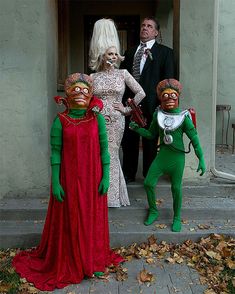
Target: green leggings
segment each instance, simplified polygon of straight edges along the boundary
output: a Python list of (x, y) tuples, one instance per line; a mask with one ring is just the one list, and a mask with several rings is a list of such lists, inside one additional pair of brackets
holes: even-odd
[(186, 154), (171, 150), (169, 146), (163, 146), (154, 160), (151, 165), (144, 182), (144, 186), (147, 194), (150, 211), (157, 210), (156, 205), (155, 188), (158, 182), (160, 176), (165, 175), (169, 175), (171, 182), (171, 187), (173, 202), (174, 218), (180, 219), (181, 215), (182, 197), (182, 180), (185, 163), (185, 155)]

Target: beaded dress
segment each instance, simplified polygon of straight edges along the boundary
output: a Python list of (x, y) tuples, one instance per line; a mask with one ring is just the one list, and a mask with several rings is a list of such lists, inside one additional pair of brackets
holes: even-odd
[(108, 141), (110, 157), (110, 186), (108, 192), (108, 207), (117, 207), (130, 205), (127, 189), (119, 158), (119, 153), (121, 142), (123, 136), (125, 123), (125, 115), (129, 114), (130, 110), (128, 106), (125, 109), (125, 114), (123, 114), (113, 108), (113, 102), (121, 103), (127, 85), (136, 96), (132, 97), (138, 105), (145, 96), (143, 89), (128, 71), (124, 69), (115, 69), (113, 68), (108, 70), (98, 72), (91, 75), (94, 82), (94, 95), (99, 97), (103, 102), (104, 106), (102, 112), (101, 112), (105, 117), (108, 136)]

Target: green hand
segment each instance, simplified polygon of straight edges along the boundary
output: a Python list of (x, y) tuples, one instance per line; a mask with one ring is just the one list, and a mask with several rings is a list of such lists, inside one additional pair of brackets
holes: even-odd
[(63, 189), (61, 185), (60, 184), (59, 178), (60, 170), (60, 164), (56, 164), (51, 166), (52, 172), (52, 192), (53, 196), (58, 200), (56, 201), (63, 202), (64, 199), (63, 198), (65, 194)]
[(99, 185), (99, 186), (98, 190), (101, 195), (107, 194), (109, 186), (109, 164), (104, 164), (103, 167), (103, 176)]
[(140, 128), (137, 123), (136, 123), (132, 121), (131, 121), (129, 125), (129, 128), (133, 130), (136, 130)]
[(203, 159), (200, 159), (199, 162), (197, 170), (197, 172), (201, 171), (200, 176), (201, 176), (205, 173), (206, 169), (205, 163)]
[(109, 186), (109, 180), (108, 180), (104, 178), (103, 177), (99, 185), (99, 189), (98, 190), (101, 195), (107, 194)]
[(53, 196), (58, 200), (56, 201), (63, 202), (64, 199), (63, 198), (65, 194), (62, 187), (59, 183), (55, 184), (52, 183), (52, 192)]
[(197, 167), (197, 172), (201, 171), (200, 176), (201, 176), (205, 173), (206, 169), (206, 167), (205, 163), (202, 149), (200, 145), (199, 138), (197, 134), (197, 132), (191, 139), (194, 149), (195, 153), (199, 160), (198, 169)]

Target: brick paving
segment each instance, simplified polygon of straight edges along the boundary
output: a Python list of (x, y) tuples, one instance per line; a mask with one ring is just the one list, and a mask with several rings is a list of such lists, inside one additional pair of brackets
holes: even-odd
[[(145, 263), (143, 259), (135, 259), (125, 263), (122, 265), (128, 269), (128, 279), (122, 282), (116, 281), (113, 273), (108, 280), (103, 280), (95, 278), (91, 279), (83, 280), (81, 284), (76, 285), (72, 285), (60, 290), (58, 289), (52, 292), (42, 292), (40, 293), (71, 294), (130, 294), (196, 294), (202, 294), (207, 287), (207, 286), (199, 284), (199, 276), (196, 270), (193, 269), (184, 264), (169, 264), (163, 260), (159, 260), (155, 263), (150, 265)], [(144, 269), (153, 274), (155, 278), (155, 282), (144, 284), (140, 284), (137, 279), (138, 273)]]

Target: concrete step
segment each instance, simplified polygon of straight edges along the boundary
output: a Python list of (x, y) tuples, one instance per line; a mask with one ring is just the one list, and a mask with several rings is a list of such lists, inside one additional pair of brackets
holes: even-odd
[[(145, 242), (150, 235), (154, 234), (158, 241), (162, 241), (180, 243), (189, 239), (195, 241), (202, 237), (205, 237), (212, 233), (223, 234), (235, 237), (235, 220), (219, 220), (215, 221), (201, 220), (187, 220), (183, 219), (182, 229), (181, 232), (177, 233), (171, 231), (171, 220), (165, 220), (160, 218), (160, 219), (150, 226), (146, 226), (143, 224), (143, 220), (139, 221), (131, 220), (109, 220), (110, 234), (110, 242), (112, 247), (128, 246), (132, 243), (137, 242), (135, 243)], [(44, 221), (1, 221), (0, 242), (0, 248), (25, 248), (37, 246), (39, 244), (44, 223)]]
[[(136, 183), (128, 186), (128, 190), (131, 203), (129, 207), (113, 208), (109, 209), (110, 238), (112, 247), (128, 245), (134, 242), (145, 242), (152, 233), (160, 240), (164, 240), (168, 242), (181, 242), (187, 239), (196, 240), (211, 233), (217, 233), (235, 236), (235, 185), (187, 186), (183, 187), (183, 198), (182, 217), (184, 224), (180, 233), (175, 233), (171, 232), (172, 213), (172, 199), (169, 184), (159, 185), (156, 191), (159, 210), (159, 220), (153, 225), (147, 227), (143, 225), (147, 212), (147, 204), (145, 192), (143, 188), (143, 183)], [(33, 198), (8, 198), (0, 201), (0, 248), (17, 247), (23, 248), (28, 247), (35, 246), (39, 243), (47, 210), (48, 202), (48, 198), (37, 199)]]
[(0, 248), (27, 248), (37, 246), (39, 243), (44, 224), (44, 219), (43, 221), (21, 220), (14, 220), (10, 221), (0, 221)]
[(228, 235), (234, 237), (235, 237), (235, 221), (233, 220), (226, 221), (224, 220), (215, 221), (211, 222), (207, 220), (195, 220), (193, 221), (183, 220), (182, 228), (181, 232), (171, 232), (171, 221), (169, 220), (160, 219), (150, 226), (146, 226), (141, 222), (127, 221), (121, 221), (117, 222), (110, 220), (110, 233), (111, 243), (114, 247), (125, 246), (135, 242), (137, 243), (146, 242), (147, 238), (152, 234), (156, 237), (158, 241), (165, 241), (171, 243), (180, 243), (186, 240), (190, 239), (196, 241), (202, 237), (205, 237), (213, 233)]
[[(224, 191), (217, 191), (223, 188), (219, 187), (197, 187), (184, 187), (182, 209), (182, 217), (190, 219), (230, 219), (235, 218), (234, 210), (235, 208), (235, 184), (234, 187), (227, 187), (222, 190)], [(0, 201), (0, 220), (33, 220), (37, 221), (44, 220), (46, 215), (49, 198), (33, 199), (35, 198), (8, 198)], [(123, 219), (135, 218), (137, 220), (141, 218), (145, 218), (148, 206), (143, 185), (129, 185), (128, 189), (131, 205), (126, 207), (114, 208), (109, 208), (109, 217), (114, 220)], [(158, 187), (156, 192), (159, 211), (162, 219), (172, 219), (172, 198), (169, 185)]]

